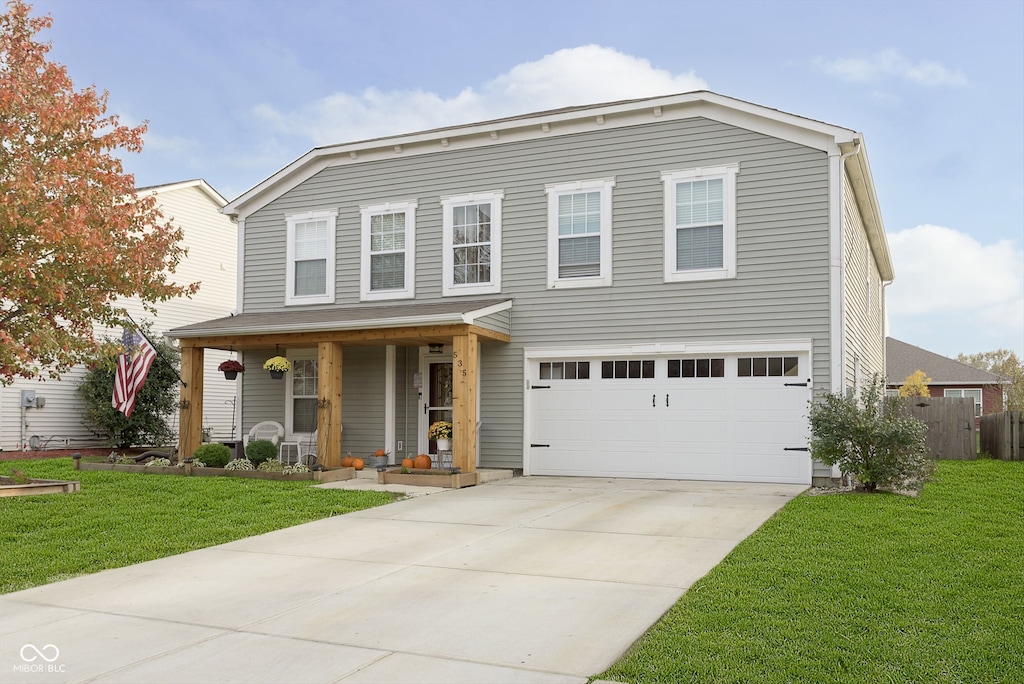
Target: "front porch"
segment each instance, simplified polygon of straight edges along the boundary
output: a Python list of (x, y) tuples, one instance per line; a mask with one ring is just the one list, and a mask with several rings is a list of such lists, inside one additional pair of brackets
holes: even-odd
[[(265, 314), (243, 314), (171, 330), (169, 336), (177, 338), (181, 351), (181, 372), (184, 382), (179, 409), (179, 453), (189, 457), (202, 442), (203, 362), (205, 349), (213, 348), (255, 355), (272, 350), (315, 349), (316, 405), (316, 440), (319, 463), (328, 468), (340, 467), (344, 451), (343, 410), (343, 361), (346, 348), (385, 347), (392, 356), (396, 348), (437, 348), (440, 344), (451, 351), (452, 375), (452, 465), (470, 473), (476, 470), (478, 447), (478, 392), (481, 343), (509, 343), (511, 300), (339, 308)], [(246, 374), (265, 372), (253, 365)], [(243, 434), (248, 428), (240, 420)]]

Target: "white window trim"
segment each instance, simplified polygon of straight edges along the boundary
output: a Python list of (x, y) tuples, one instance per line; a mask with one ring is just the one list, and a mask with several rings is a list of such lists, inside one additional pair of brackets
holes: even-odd
[[(287, 232), (286, 237), (286, 273), (285, 306), (316, 304), (329, 304), (335, 302), (335, 243), (337, 211), (310, 211), (297, 214), (286, 215)], [(325, 293), (321, 295), (295, 295), (295, 258), (294, 241), (296, 224), (309, 221), (317, 221), (325, 219), (328, 223), (327, 236)]]
[[(612, 286), (612, 189), (615, 185), (614, 177), (553, 184), (547, 184), (545, 187), (548, 198), (548, 289), (561, 289)], [(601, 191), (600, 251), (600, 276), (572, 278), (558, 278), (558, 239), (558, 199), (561, 195), (596, 191)]]
[[(360, 301), (410, 299), (415, 297), (415, 216), (418, 203), (412, 200), (361, 206), (361, 256)], [(372, 216), (397, 213), (406, 213), (405, 264), (405, 287), (400, 289), (377, 291), (371, 291), (370, 226)]]
[[(442, 295), (449, 296), (487, 294), (499, 293), (501, 289), (501, 225), (503, 189), (491, 192), (471, 193), (440, 197), (443, 213), (443, 251), (442, 258), (443, 272)], [(454, 284), (454, 243), (453, 211), (455, 207), (488, 203), (491, 207), (490, 249), (491, 267), (491, 281), (487, 283)]]
[[(285, 434), (284, 441), (301, 442), (309, 439), (312, 433), (297, 433), (292, 430), (294, 413), (293, 397), (293, 385), (289, 372), (283, 380), (274, 382), (285, 382)], [(316, 349), (285, 350), (285, 357), (294, 364), (295, 360), (311, 360), (316, 361), (318, 357)]]
[[(664, 172), (662, 178), (664, 185), (664, 282), (684, 282), (735, 278), (737, 270), (736, 265), (736, 176), (739, 171), (738, 163), (719, 166), (696, 168)], [(676, 183), (706, 179), (723, 178), (723, 268), (681, 270), (675, 270), (677, 231), (676, 218)]]

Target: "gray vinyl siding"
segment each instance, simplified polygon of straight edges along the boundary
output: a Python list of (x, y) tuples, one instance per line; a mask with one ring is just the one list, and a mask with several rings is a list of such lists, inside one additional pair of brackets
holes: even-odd
[[(884, 334), (881, 277), (867, 238), (866, 230), (854, 197), (850, 181), (846, 176), (843, 189), (844, 195), (843, 237), (844, 241), (844, 324), (845, 343), (844, 374), (847, 387), (860, 386), (876, 373), (885, 376), (884, 357)], [(859, 359), (860, 377), (856, 377), (856, 365), (854, 358)], [(906, 378), (893, 378), (893, 382), (901, 382)]]
[(477, 319), (477, 324), (497, 332), (511, 335), (511, 315), (510, 311), (506, 310)]
[(384, 447), (385, 405), (384, 393), (385, 373), (385, 347), (346, 347), (343, 351), (342, 392), (342, 451), (345, 456), (350, 452), (355, 456), (364, 457)]
[(274, 421), (285, 425), (285, 379), (273, 380), (268, 372), (262, 369), (264, 361), (277, 354), (274, 350), (245, 352), (241, 360), (247, 371), (240, 375), (238, 381), (242, 382), (242, 418), (240, 422), (240, 435), (244, 438), (252, 427), (262, 421)]
[[(823, 152), (700, 117), (419, 156), (328, 167), (245, 219), (246, 312), (281, 310), (284, 297), (285, 214), (337, 208), (335, 306), (359, 304), (360, 205), (416, 199), (416, 301), (439, 301), (441, 297), (442, 216), (439, 196), (503, 189), (502, 297), (512, 297), (511, 345), (489, 342), (482, 344), (480, 442), (482, 466), (522, 467), (523, 348), (572, 345), (728, 341), (805, 338), (813, 339), (813, 378), (816, 388), (829, 388), (828, 159)], [(663, 283), (663, 171), (737, 163), (737, 277), (729, 280)], [(544, 184), (613, 176), (612, 287), (547, 290), (547, 199)], [(349, 435), (351, 395), (346, 381), (345, 436)], [(383, 359), (378, 377), (383, 384)]]

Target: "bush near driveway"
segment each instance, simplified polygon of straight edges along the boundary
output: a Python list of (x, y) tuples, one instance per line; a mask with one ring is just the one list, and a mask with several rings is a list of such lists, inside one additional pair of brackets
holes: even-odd
[(978, 461), (941, 461), (935, 481), (928, 483), (918, 498), (887, 494), (852, 494), (797, 497), (702, 579), (617, 663), (600, 677), (634, 684), (696, 682), (1024, 682), (1024, 462)]
[(388, 493), (313, 488), (309, 482), (268, 481), (221, 477), (178, 477), (104, 471), (74, 471), (71, 459), (8, 461), (0, 463), (0, 475), (19, 470), (29, 477), (81, 481), (81, 492), (70, 494), (0, 498), (0, 594), (19, 590), (109, 568), (120, 567), (222, 543), (303, 523), (391, 502), (395, 498)]

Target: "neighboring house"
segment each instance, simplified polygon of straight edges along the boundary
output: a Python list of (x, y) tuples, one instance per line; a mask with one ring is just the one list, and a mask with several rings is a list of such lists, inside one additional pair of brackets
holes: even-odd
[[(237, 281), (236, 258), (236, 229), (231, 219), (221, 212), (226, 200), (203, 179), (137, 189), (139, 196), (154, 194), (165, 219), (184, 229), (183, 243), (189, 250), (174, 274), (174, 281), (181, 283), (201, 282), (199, 292), (190, 298), (180, 298), (157, 304), (158, 316), (152, 317), (137, 300), (125, 301), (125, 307), (137, 322), (151, 321), (156, 332), (217, 316), (227, 315), (235, 306)], [(86, 374), (84, 366), (76, 366), (58, 381), (21, 379), (0, 389), (0, 449), (8, 451), (30, 448), (82, 448), (103, 446), (105, 440), (82, 422), (82, 404), (75, 390)], [(206, 363), (211, 374), (205, 384), (202, 427), (209, 428), (214, 438), (231, 439), (237, 385), (215, 372), (219, 361), (232, 357), (228, 351), (209, 354)], [(22, 408), (22, 390), (32, 390), (46, 401), (42, 408)], [(95, 334), (119, 337), (122, 330), (97, 329)], [(176, 431), (178, 415), (173, 415), (172, 420)]]
[(929, 393), (933, 397), (969, 397), (975, 399), (976, 417), (1002, 410), (1004, 385), (1009, 382), (991, 373), (892, 338), (886, 337), (886, 362), (887, 394), (898, 394), (898, 389), (909, 376), (919, 370), (926, 374)]
[[(239, 222), (239, 315), (176, 328), (186, 367), (197, 368), (206, 348), (244, 350), (242, 430), (266, 419), (281, 422), (290, 441), (307, 440), (315, 428), (321, 461), (336, 466), (343, 451), (362, 456), (381, 446), (395, 459), (437, 449), (426, 430), (435, 419), (453, 419), (455, 466), (522, 468), (526, 474), (679, 478), (809, 483), (830, 469), (813, 466), (807, 450), (807, 405), (813, 393), (844, 389), (884, 367), (883, 284), (894, 276), (863, 138), (860, 133), (706, 91), (550, 111), (412, 134), (316, 148), (227, 205), (225, 211)], [(259, 364), (279, 352), (296, 364), (287, 382), (272, 380)], [(183, 451), (198, 444), (198, 432), (182, 427)], [(194, 397), (179, 423), (189, 426)]]

